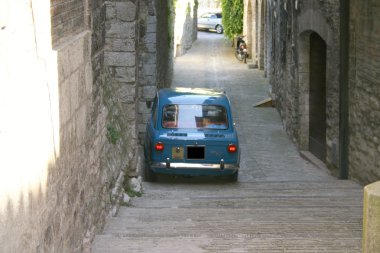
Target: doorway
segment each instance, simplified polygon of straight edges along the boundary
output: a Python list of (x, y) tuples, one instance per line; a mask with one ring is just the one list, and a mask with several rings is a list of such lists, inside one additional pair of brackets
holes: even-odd
[(316, 157), (326, 163), (326, 42), (315, 32), (310, 34), (310, 67), (309, 71), (310, 75), (309, 86), (310, 84), (309, 95), (309, 151)]

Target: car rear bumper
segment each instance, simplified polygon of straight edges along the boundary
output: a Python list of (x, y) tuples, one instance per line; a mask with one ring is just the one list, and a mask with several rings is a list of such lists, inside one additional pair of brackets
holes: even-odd
[(230, 175), (236, 173), (239, 169), (239, 164), (222, 164), (224, 163), (216, 164), (190, 163), (175, 163), (158, 162), (150, 164), (151, 170), (156, 173), (168, 174), (191, 175)]

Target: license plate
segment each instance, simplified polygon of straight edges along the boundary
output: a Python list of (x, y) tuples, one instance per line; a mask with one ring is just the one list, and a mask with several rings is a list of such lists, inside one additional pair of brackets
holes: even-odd
[(173, 147), (172, 150), (172, 159), (184, 159), (184, 148), (182, 147)]
[(188, 146), (187, 149), (187, 159), (201, 159), (201, 160), (205, 159), (205, 147), (203, 146)]

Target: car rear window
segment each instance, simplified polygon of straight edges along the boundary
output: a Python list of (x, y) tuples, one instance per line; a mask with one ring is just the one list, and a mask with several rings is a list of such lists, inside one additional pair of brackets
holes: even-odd
[(223, 106), (217, 105), (189, 105), (175, 104), (172, 104), (164, 106), (162, 118), (162, 127), (166, 128), (175, 129), (181, 128), (194, 129), (228, 129), (228, 122), (226, 110)]

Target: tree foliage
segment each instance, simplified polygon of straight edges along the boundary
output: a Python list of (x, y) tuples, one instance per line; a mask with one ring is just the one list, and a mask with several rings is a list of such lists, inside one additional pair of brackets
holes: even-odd
[(230, 39), (233, 39), (236, 35), (241, 34), (243, 30), (243, 21), (244, 5), (243, 0), (222, 0), (222, 15), (223, 19), (222, 19), (224, 30), (224, 35)]

